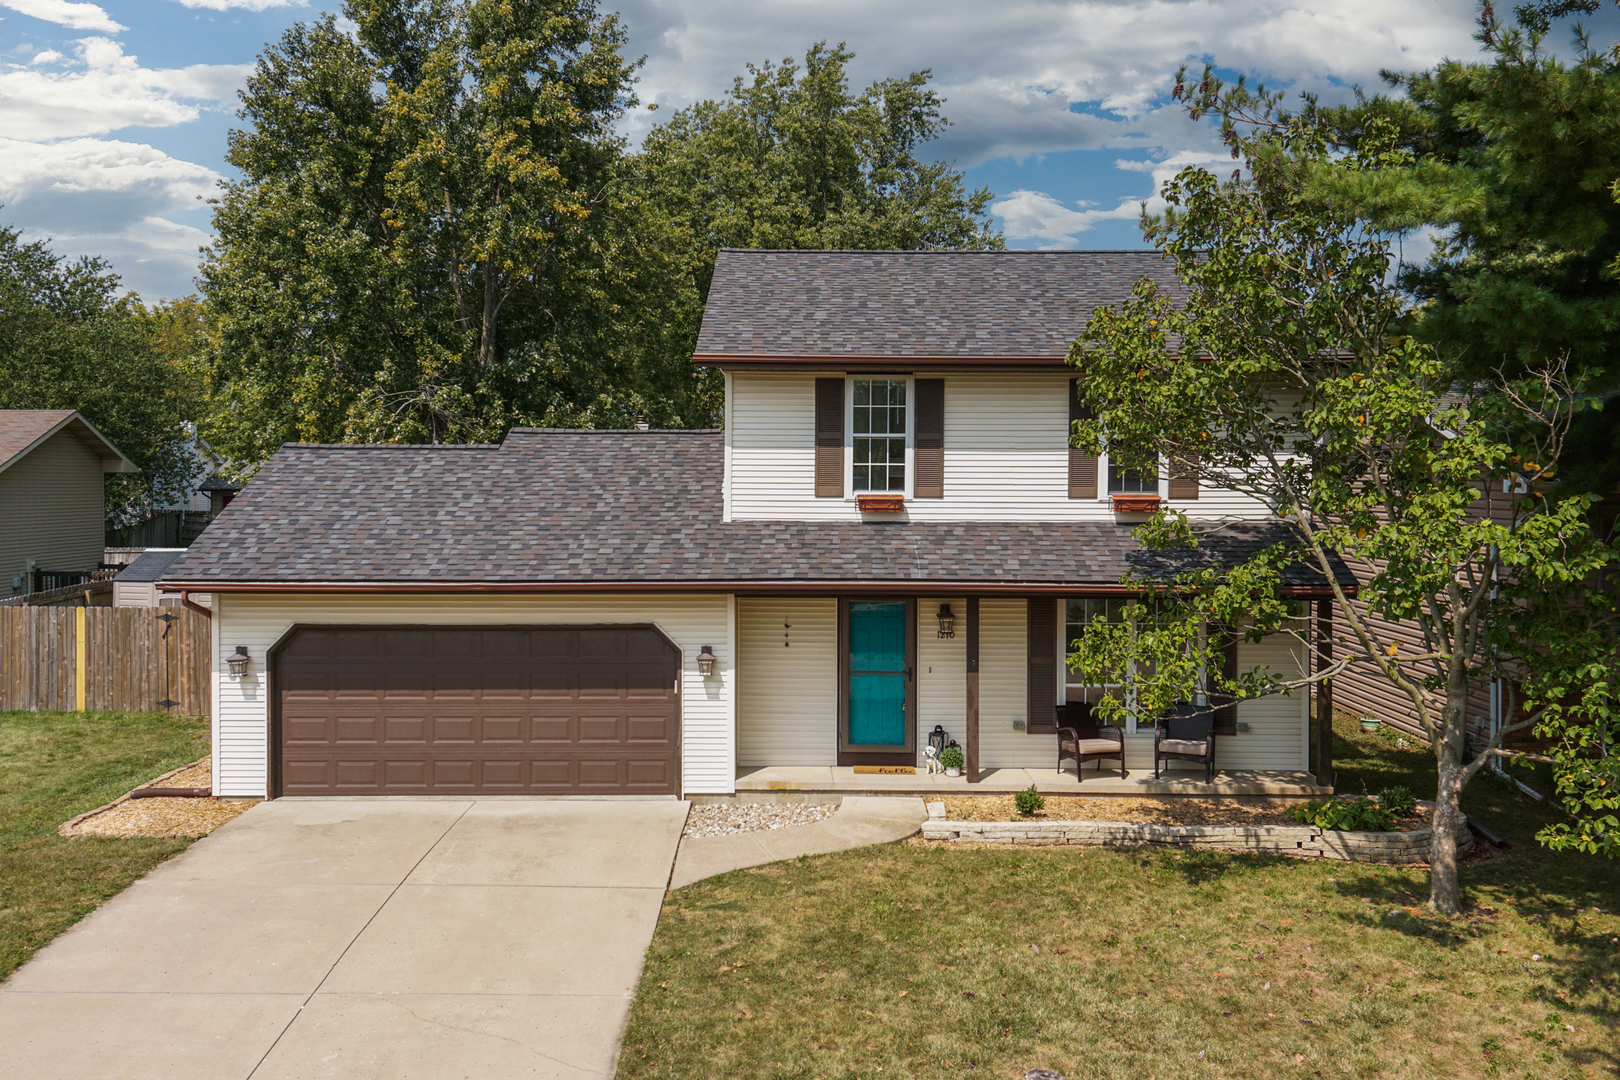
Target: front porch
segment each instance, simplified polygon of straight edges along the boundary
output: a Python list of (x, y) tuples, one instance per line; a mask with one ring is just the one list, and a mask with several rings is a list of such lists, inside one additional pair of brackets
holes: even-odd
[[(1330, 795), (1333, 789), (1318, 785), (1311, 773), (1300, 771), (1233, 770), (1217, 772), (1213, 782), (1205, 783), (1202, 772), (1171, 772), (1156, 781), (1151, 770), (1133, 771), (1123, 780), (1115, 773), (1096, 774), (1088, 770), (1082, 783), (1071, 770), (1061, 773), (1049, 768), (993, 768), (982, 770), (980, 782), (970, 784), (966, 777), (948, 777), (942, 774), (858, 774), (849, 766), (763, 766), (738, 769), (735, 800), (747, 802), (818, 802), (847, 795), (957, 795), (1006, 794), (1026, 789), (1033, 784), (1042, 794), (1127, 797), (1208, 796), (1263, 796), (1307, 799)], [(699, 797), (693, 801), (730, 800), (730, 796)]]

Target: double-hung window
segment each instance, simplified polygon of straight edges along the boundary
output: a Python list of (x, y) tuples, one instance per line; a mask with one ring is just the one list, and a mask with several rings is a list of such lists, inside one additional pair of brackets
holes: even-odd
[(1110, 463), (1108, 470), (1108, 494), (1123, 493), (1137, 493), (1158, 494), (1158, 476), (1156, 470), (1129, 470), (1121, 466)]
[(855, 379), (853, 389), (853, 489), (857, 492), (903, 492), (906, 488), (907, 408), (907, 381), (903, 379)]

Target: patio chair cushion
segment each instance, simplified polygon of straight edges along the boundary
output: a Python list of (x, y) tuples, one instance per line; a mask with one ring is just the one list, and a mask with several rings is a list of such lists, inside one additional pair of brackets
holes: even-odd
[(1117, 753), (1120, 749), (1120, 743), (1112, 739), (1090, 738), (1092, 739), (1079, 739), (1077, 745), (1077, 752), (1083, 754), (1108, 753)]
[(1201, 755), (1207, 752), (1208, 740), (1194, 740), (1162, 739), (1158, 744), (1158, 752), (1163, 753)]

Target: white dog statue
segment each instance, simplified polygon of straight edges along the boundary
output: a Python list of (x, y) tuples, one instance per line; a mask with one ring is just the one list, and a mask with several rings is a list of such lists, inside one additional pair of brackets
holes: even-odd
[(926, 774), (931, 775), (943, 772), (943, 769), (938, 759), (938, 750), (931, 745), (924, 748), (923, 752), (926, 764)]

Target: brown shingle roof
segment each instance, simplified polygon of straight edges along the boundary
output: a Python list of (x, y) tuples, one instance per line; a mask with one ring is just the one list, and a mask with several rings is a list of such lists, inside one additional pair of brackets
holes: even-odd
[(9, 464), (13, 459), (28, 449), (42, 437), (73, 415), (74, 410), (0, 410), (0, 469)]
[(1048, 362), (1061, 361), (1097, 306), (1124, 302), (1137, 280), (1149, 276), (1172, 298), (1185, 293), (1172, 264), (1155, 251), (792, 251), (725, 249), (720, 251), (695, 353), (698, 362), (724, 363), (746, 358), (936, 358), (962, 361), (1017, 358)]
[[(1236, 526), (1191, 553), (1165, 557), (1140, 551), (1128, 525), (1018, 522), (906, 523), (876, 524), (785, 521), (723, 522), (721, 497), (723, 442), (720, 432), (518, 430), (500, 447), (289, 445), (277, 453), (163, 578), (185, 583), (394, 583), (407, 586), (616, 584), (788, 588), (841, 583), (996, 587), (1115, 584), (1128, 571), (1159, 577), (1208, 559), (1234, 560), (1279, 537), (1275, 526)], [(1304, 569), (1295, 576), (1301, 586), (1322, 582)]]

